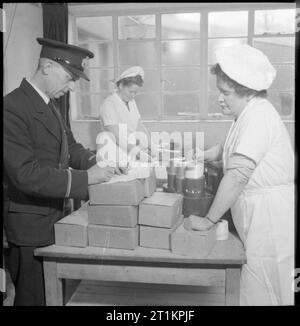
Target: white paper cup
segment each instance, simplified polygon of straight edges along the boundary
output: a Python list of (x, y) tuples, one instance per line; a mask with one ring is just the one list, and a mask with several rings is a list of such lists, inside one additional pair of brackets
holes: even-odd
[(229, 233), (228, 230), (228, 222), (225, 220), (221, 220), (217, 225), (216, 234), (217, 240), (227, 240), (228, 238)]

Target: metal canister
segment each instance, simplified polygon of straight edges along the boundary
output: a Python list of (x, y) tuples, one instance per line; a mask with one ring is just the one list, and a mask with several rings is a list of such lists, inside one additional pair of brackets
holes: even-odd
[(203, 217), (207, 214), (210, 207), (213, 201), (214, 197), (212, 194), (206, 193), (203, 195), (205, 196), (193, 197), (184, 196), (183, 201), (183, 215), (186, 217), (192, 215), (192, 214), (197, 215)]
[(206, 163), (206, 168), (207, 186), (207, 190), (208, 190), (214, 194), (217, 192), (218, 187), (223, 175), (222, 166), (222, 162), (220, 161), (213, 161), (215, 162), (210, 162)]
[(185, 173), (185, 178), (188, 179), (198, 179), (202, 177), (204, 172), (204, 162), (194, 161), (186, 166)]
[(180, 165), (176, 167), (176, 189), (177, 193), (181, 193), (183, 192), (183, 188), (185, 175), (185, 166), (184, 164), (180, 164)]
[(190, 197), (197, 197), (204, 196), (205, 192), (205, 177), (206, 176), (202, 175), (203, 176), (197, 179), (190, 179), (186, 178), (184, 179), (183, 188), (183, 192), (185, 196)]
[(171, 192), (176, 192), (176, 170), (175, 166), (174, 161), (172, 158), (169, 163), (169, 167), (167, 167), (168, 181), (168, 191)]

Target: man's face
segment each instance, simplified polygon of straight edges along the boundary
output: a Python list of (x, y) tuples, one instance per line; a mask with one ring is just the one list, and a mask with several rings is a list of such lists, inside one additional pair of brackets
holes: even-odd
[(76, 79), (66, 70), (59, 64), (55, 62), (51, 62), (51, 65), (50, 70), (48, 75), (47, 86), (47, 94), (52, 100), (53, 98), (57, 99), (65, 94), (69, 91), (74, 91)]

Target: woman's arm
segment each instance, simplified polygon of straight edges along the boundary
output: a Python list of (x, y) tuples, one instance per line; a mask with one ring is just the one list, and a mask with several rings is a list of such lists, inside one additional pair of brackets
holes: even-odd
[(233, 205), (236, 201), (246, 185), (255, 169), (256, 163), (251, 159), (243, 155), (238, 154), (234, 154), (229, 160), (227, 169), (220, 183), (216, 194), (213, 202), (206, 216), (209, 217), (205, 219), (201, 218), (193, 218), (192, 224), (195, 228), (200, 230), (204, 230), (208, 229), (222, 217)]

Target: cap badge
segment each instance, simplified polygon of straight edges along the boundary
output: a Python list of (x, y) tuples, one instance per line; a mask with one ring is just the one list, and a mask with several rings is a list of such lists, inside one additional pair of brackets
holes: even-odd
[(88, 62), (89, 58), (88, 56), (86, 57), (82, 60), (82, 61), (81, 65), (84, 70)]

